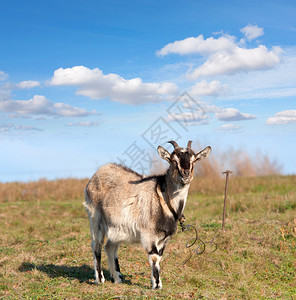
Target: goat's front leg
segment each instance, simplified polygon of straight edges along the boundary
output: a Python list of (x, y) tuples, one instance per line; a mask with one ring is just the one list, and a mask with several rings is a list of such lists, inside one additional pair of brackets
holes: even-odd
[(149, 253), (149, 261), (151, 268), (151, 275), (152, 289), (161, 289), (162, 287), (162, 283), (160, 277), (160, 266), (161, 256), (158, 254), (160, 253)]

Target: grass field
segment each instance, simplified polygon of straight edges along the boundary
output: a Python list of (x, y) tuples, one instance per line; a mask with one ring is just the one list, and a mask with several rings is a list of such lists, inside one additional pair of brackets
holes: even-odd
[[(179, 230), (167, 247), (161, 264), (163, 287), (162, 291), (151, 291), (150, 286), (150, 269), (146, 253), (139, 246), (124, 244), (119, 248), (119, 258), (126, 283), (118, 285), (112, 283), (107, 267), (106, 256), (103, 255), (103, 266), (106, 279), (105, 286), (94, 285), (93, 267), (88, 220), (82, 204), (83, 200), (83, 191), (87, 181), (74, 179), (51, 181), (41, 180), (37, 182), (0, 184), (0, 299), (144, 299), (149, 298), (171, 299), (182, 298), (205, 299), (296, 299), (296, 176), (271, 176), (267, 177), (230, 177), (226, 225), (225, 232), (220, 231), (223, 207), (224, 187), (224, 178), (197, 178), (193, 183), (185, 211), (186, 221), (198, 228), (199, 236), (205, 242), (211, 241), (216, 235), (215, 244), (206, 244), (206, 251), (199, 256), (193, 251), (198, 247), (197, 243), (189, 249), (185, 248), (186, 241), (195, 236), (193, 230), (183, 233)], [(191, 258), (183, 265), (191, 252)]]

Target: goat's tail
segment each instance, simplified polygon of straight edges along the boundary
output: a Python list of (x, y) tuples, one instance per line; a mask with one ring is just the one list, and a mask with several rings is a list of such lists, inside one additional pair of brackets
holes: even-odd
[(94, 216), (95, 212), (95, 207), (92, 200), (89, 196), (87, 191), (88, 187), (88, 185), (87, 185), (84, 192), (85, 196), (85, 202), (83, 202), (83, 206), (84, 206), (89, 216)]

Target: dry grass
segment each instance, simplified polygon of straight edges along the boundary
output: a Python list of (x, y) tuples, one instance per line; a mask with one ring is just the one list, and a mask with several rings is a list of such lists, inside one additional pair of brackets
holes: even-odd
[[(183, 298), (188, 299), (296, 299), (296, 176), (240, 177), (230, 177), (226, 227), (226, 231), (219, 233), (215, 240), (219, 249), (212, 253), (213, 245), (208, 244), (206, 253), (198, 256), (194, 253), (184, 267), (183, 262), (190, 253), (185, 247), (186, 241), (194, 236), (192, 231), (185, 233), (178, 231), (164, 253), (162, 264), (162, 276), (164, 287), (162, 291), (150, 291), (150, 270), (146, 254), (139, 246), (123, 244), (120, 248), (119, 255), (122, 271), (125, 277), (125, 283), (121, 285), (113, 285), (107, 268), (106, 255), (103, 256), (103, 265), (107, 283), (103, 286), (94, 286), (92, 259), (88, 221), (82, 205), (84, 188), (87, 181), (74, 179), (53, 181), (41, 180), (37, 182), (0, 184), (0, 298), (7, 299), (169, 299)], [(218, 176), (212, 178), (202, 177), (194, 179), (185, 212), (187, 222), (196, 226), (202, 240), (209, 241), (215, 236), (221, 226), (223, 203), (224, 179)]]
[(41, 180), (26, 183), (22, 182), (0, 183), (0, 199), (10, 202), (17, 201), (34, 201), (39, 202), (43, 199), (52, 199), (56, 201), (60, 201), (68, 199), (81, 199), (84, 195), (84, 190), (87, 183), (89, 179), (62, 179), (51, 181), (44, 179), (39, 179)]

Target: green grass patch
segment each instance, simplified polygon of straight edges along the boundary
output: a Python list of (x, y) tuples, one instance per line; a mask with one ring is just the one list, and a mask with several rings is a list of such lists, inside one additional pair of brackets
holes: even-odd
[[(121, 244), (118, 255), (125, 281), (119, 285), (113, 284), (108, 268), (106, 256), (103, 254), (102, 262), (106, 283), (100, 286), (95, 285), (88, 220), (82, 204), (85, 180), (81, 182), (81, 194), (72, 194), (71, 185), (65, 180), (50, 183), (45, 181), (27, 184), (16, 184), (17, 193), (13, 190), (5, 190), (5, 196), (0, 202), (0, 299), (184, 299), (296, 299), (296, 181), (294, 176), (273, 176), (258, 178), (230, 178), (225, 231), (221, 231), (224, 194), (223, 185), (213, 185), (214, 190), (193, 191), (189, 196), (185, 212), (186, 224), (191, 224), (197, 228), (200, 241), (195, 242), (189, 249), (184, 246), (196, 236), (193, 228), (184, 233), (179, 230), (165, 250), (161, 264), (162, 271), (163, 291), (152, 291), (150, 287), (150, 268), (147, 255), (139, 245)], [(80, 182), (71, 180), (77, 188)], [(206, 251), (200, 251), (204, 242)], [(59, 190), (59, 198), (54, 197)]]

